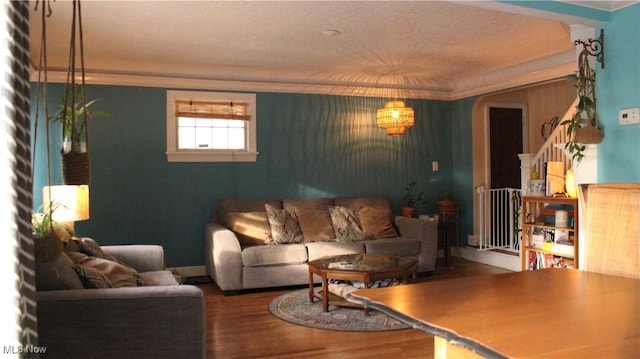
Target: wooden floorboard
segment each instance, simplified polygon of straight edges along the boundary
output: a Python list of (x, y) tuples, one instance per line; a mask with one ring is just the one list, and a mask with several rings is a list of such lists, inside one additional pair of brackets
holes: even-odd
[[(197, 284), (206, 294), (207, 318), (207, 358), (366, 358), (383, 357), (396, 359), (407, 358), (433, 358), (433, 337), (422, 332), (412, 329), (384, 332), (341, 332), (303, 327), (288, 323), (271, 315), (267, 308), (271, 300), (294, 288), (284, 288), (247, 292), (233, 296), (224, 296), (218, 287), (212, 283)], [(418, 281), (446, 280), (453, 278), (487, 274), (496, 274), (509, 272), (503, 269), (453, 258), (449, 267), (440, 262), (432, 275), (419, 278)]]

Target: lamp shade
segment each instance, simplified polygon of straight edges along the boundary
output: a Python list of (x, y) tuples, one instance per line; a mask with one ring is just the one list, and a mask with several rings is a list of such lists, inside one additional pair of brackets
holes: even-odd
[(578, 190), (576, 185), (575, 184), (574, 174), (573, 167), (566, 172), (565, 179), (565, 186), (566, 192), (569, 197), (576, 198), (578, 195)]
[(400, 135), (404, 134), (406, 128), (413, 126), (414, 122), (414, 112), (412, 108), (406, 107), (403, 101), (395, 100), (386, 102), (385, 107), (377, 110), (376, 118), (377, 126), (386, 130), (388, 135)]
[(405, 127), (390, 127), (385, 129), (386, 133), (391, 136), (398, 135), (404, 135), (405, 131)]
[(43, 187), (43, 201), (45, 214), (50, 211), (50, 205), (54, 210), (52, 216), (53, 220), (59, 222), (71, 222), (89, 219), (89, 187), (86, 185), (58, 185), (56, 186), (47, 186)]

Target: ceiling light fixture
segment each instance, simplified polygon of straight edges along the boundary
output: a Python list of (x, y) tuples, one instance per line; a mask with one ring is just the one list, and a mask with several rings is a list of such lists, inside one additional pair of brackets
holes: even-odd
[(393, 136), (400, 135), (404, 135), (406, 128), (412, 127), (414, 124), (414, 112), (412, 108), (406, 107), (404, 102), (399, 100), (387, 101), (385, 107), (377, 110), (376, 118), (377, 126), (384, 129), (388, 135)]

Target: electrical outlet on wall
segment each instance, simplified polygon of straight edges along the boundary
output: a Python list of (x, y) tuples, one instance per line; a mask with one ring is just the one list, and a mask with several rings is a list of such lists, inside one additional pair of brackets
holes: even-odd
[(625, 125), (636, 124), (640, 123), (640, 108), (629, 108), (627, 109), (623, 109), (619, 111), (619, 121), (620, 125)]

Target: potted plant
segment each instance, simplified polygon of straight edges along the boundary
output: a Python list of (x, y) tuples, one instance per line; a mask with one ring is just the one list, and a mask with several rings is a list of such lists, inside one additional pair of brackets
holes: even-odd
[(403, 216), (410, 217), (415, 217), (416, 207), (419, 203), (424, 203), (423, 199), (424, 193), (420, 192), (416, 195), (412, 194), (417, 181), (413, 181), (408, 184), (405, 188), (405, 194), (403, 198), (403, 206), (401, 210)]
[(578, 103), (576, 107), (576, 111), (573, 117), (562, 122), (561, 125), (567, 125), (567, 134), (569, 141), (565, 144), (565, 148), (572, 154), (572, 159), (580, 161), (584, 156), (585, 144), (596, 144), (601, 142), (603, 137), (603, 132), (599, 125), (596, 103), (595, 85), (596, 79), (596, 71), (590, 67), (588, 59), (589, 53), (584, 51), (579, 55), (578, 64), (578, 69), (576, 79), (576, 84), (578, 99)]
[(89, 164), (88, 141), (88, 121), (97, 116), (107, 116), (106, 112), (93, 110), (90, 108), (97, 100), (84, 101), (84, 87), (79, 85), (75, 87), (67, 87), (61, 103), (60, 108), (54, 115), (48, 119), (53, 123), (58, 123), (62, 124), (63, 136), (63, 145), (61, 151), (63, 162), (63, 177), (65, 184), (89, 184), (90, 177)]
[[(34, 252), (35, 262), (42, 263), (55, 261), (63, 250), (63, 242), (60, 236), (60, 230), (59, 226), (52, 218), (53, 213), (57, 207), (57, 205), (53, 205), (51, 210), (45, 213), (36, 213), (32, 214), (32, 236), (34, 240)], [(43, 207), (41, 206), (39, 210)]]
[(441, 197), (441, 199), (436, 202), (436, 206), (438, 214), (439, 213), (453, 213), (457, 211), (457, 206), (456, 202), (452, 199), (450, 194), (448, 192), (444, 192)]

